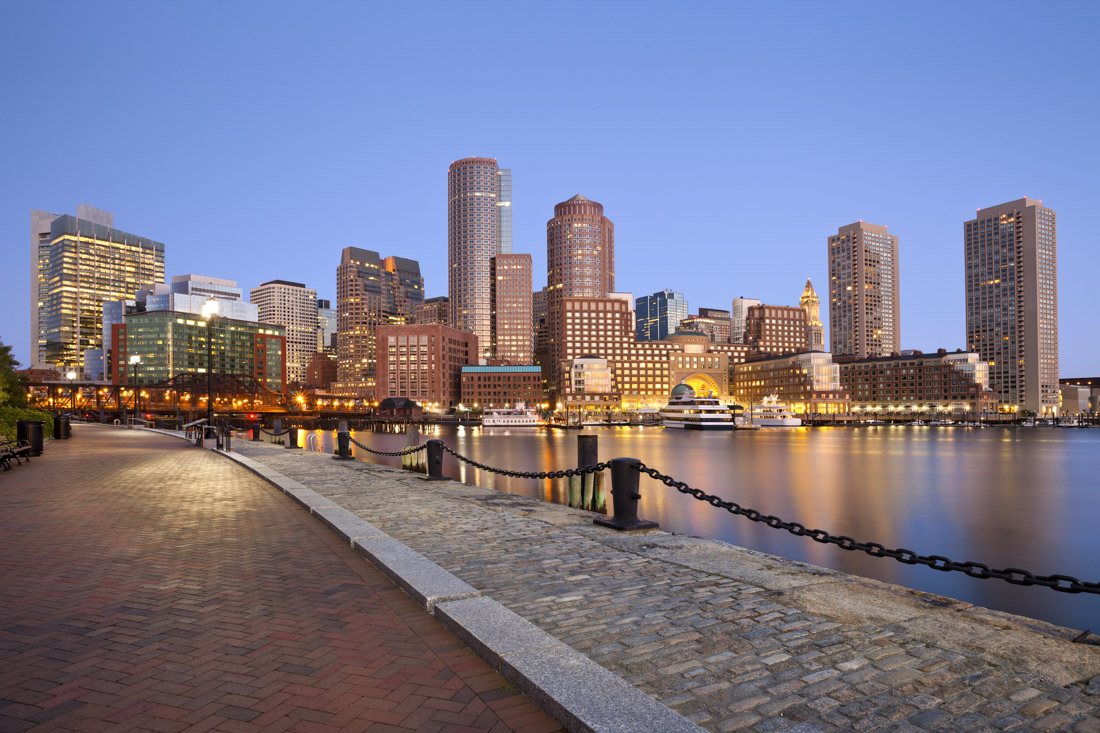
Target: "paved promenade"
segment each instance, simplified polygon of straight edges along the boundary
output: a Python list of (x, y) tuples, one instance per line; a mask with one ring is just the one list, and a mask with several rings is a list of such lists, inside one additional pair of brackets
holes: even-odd
[(333, 461), (329, 456), (238, 439), (233, 449), (349, 510), (697, 724), (710, 731), (798, 729), (830, 731), (1009, 730), (1100, 732), (1100, 645), (1072, 643), (1070, 630), (709, 541), (659, 533), (625, 536), (591, 524), (591, 514), (451, 482), (425, 482), (409, 472), (360, 462)]
[(271, 485), (217, 454), (196, 449), (178, 439), (146, 432), (79, 425), (72, 440), (49, 442), (43, 456), (0, 475), (0, 730), (149, 731), (554, 731), (560, 727), (335, 535)]

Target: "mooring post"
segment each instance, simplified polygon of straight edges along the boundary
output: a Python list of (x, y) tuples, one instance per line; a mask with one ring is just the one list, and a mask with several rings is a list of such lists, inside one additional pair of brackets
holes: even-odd
[(298, 429), (295, 425), (288, 428), (288, 435), (285, 447), (289, 449), (292, 448), (298, 448)]
[(259, 422), (253, 422), (251, 426), (252, 435), (251, 440), (255, 442), (260, 440), (260, 430), (261, 430)]
[[(584, 468), (598, 463), (598, 435), (578, 435), (578, 468)], [(594, 492), (596, 484), (596, 473), (590, 473), (575, 478), (580, 478), (580, 499), (578, 507), (584, 509), (593, 509), (595, 504), (594, 497)]]
[(622, 531), (632, 531), (658, 529), (659, 524), (638, 518), (638, 503), (641, 497), (639, 490), (640, 468), (640, 460), (633, 458), (619, 458), (610, 460), (610, 467), (612, 479), (613, 517), (597, 517), (593, 520), (595, 524), (606, 526)]
[(427, 443), (427, 459), (428, 475), (424, 478), (429, 481), (444, 480), (449, 480), (449, 478), (443, 475), (443, 465), (444, 443), (440, 440), (429, 440)]
[(350, 448), (350, 433), (345, 430), (337, 432), (337, 453), (333, 458), (340, 460), (352, 460)]
[[(408, 453), (401, 456), (402, 460), (402, 467), (408, 470), (419, 470), (421, 467), (418, 451), (417, 453)], [(406, 431), (406, 448), (419, 445), (419, 430), (417, 426), (413, 425), (408, 425)]]

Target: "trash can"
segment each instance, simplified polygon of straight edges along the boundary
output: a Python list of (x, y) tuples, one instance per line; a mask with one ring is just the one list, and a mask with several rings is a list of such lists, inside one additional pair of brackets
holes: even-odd
[(54, 419), (54, 439), (67, 439), (71, 437), (71, 420), (69, 416), (58, 414)]
[(17, 440), (23, 440), (27, 441), (30, 447), (30, 456), (40, 456), (43, 451), (43, 431), (44, 421), (36, 420), (19, 420), (17, 423)]

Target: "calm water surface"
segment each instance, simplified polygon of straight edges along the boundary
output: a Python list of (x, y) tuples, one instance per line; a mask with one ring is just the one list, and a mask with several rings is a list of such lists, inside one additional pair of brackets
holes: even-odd
[[(1043, 575), (1059, 573), (1096, 583), (1100, 575), (1100, 429), (881, 427), (776, 429), (729, 433), (668, 430), (651, 427), (585, 429), (585, 433), (599, 435), (599, 458), (634, 457), (690, 485), (768, 514), (856, 539), (1003, 568), (1018, 567)], [(663, 530), (723, 540), (732, 544), (914, 588), (1079, 629), (1100, 630), (1100, 595), (1059, 593), (1043, 587), (1019, 587), (997, 580), (980, 580), (842, 550), (730, 515), (642, 476), (640, 516), (659, 522)], [(489, 465), (523, 471), (557, 470), (576, 466), (577, 431), (530, 429), (490, 429), (448, 426), (427, 428), (428, 437), (438, 437), (459, 453)], [(473, 469), (445, 455), (444, 472), (462, 482), (562, 503), (565, 481), (513, 479)], [(359, 432), (352, 437), (376, 450), (400, 450), (406, 443), (403, 434)], [(400, 466), (400, 459), (382, 458), (356, 451), (358, 458)], [(333, 451), (333, 432), (321, 433), (318, 448)]]

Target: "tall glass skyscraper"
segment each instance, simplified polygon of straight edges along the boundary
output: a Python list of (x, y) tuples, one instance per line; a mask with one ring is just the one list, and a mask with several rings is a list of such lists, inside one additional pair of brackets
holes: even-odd
[(681, 321), (689, 316), (688, 304), (684, 294), (666, 290), (651, 295), (639, 297), (635, 301), (636, 341), (655, 341), (664, 339), (677, 330)]

